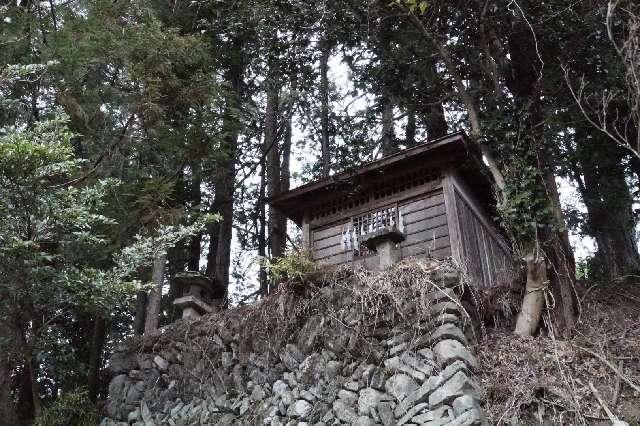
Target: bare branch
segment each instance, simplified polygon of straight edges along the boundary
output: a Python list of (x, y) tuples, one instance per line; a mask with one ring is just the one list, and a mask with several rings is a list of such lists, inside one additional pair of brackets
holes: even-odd
[[(567, 66), (562, 66), (565, 76), (565, 80), (572, 96), (585, 119), (594, 127), (619, 146), (627, 150), (636, 158), (640, 159), (640, 16), (634, 12), (633, 2), (629, 8), (620, 8), (627, 17), (615, 23), (616, 13), (622, 0), (609, 0), (605, 24), (608, 37), (622, 64), (624, 75), (624, 86), (620, 89), (605, 89), (599, 94), (587, 95), (584, 77), (580, 79), (579, 89), (575, 88), (571, 82)], [(616, 33), (621, 40), (617, 40)], [(589, 101), (595, 97), (594, 102)]]

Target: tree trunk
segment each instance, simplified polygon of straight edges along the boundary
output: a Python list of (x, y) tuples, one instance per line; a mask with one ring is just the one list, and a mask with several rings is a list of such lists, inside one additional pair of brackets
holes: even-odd
[(16, 408), (16, 414), (20, 424), (33, 424), (32, 420), (34, 419), (34, 405), (31, 380), (30, 379), (29, 370), (26, 363), (19, 365), (20, 369), (17, 371), (16, 384), (16, 397), (17, 401)]
[(0, 338), (2, 342), (0, 346), (3, 350), (0, 350), (0, 425), (9, 425), (11, 420), (16, 418), (15, 408), (12, 396), (12, 386), (14, 370), (14, 363), (12, 349), (13, 344), (11, 336), (11, 332), (4, 322), (0, 320)]
[(100, 371), (102, 364), (102, 356), (104, 348), (106, 336), (106, 320), (102, 317), (98, 315), (95, 319), (94, 324), (94, 328), (89, 357), (89, 368), (87, 378), (87, 386), (90, 400), (96, 403), (100, 388)]
[(596, 253), (596, 273), (605, 279), (612, 280), (628, 274), (637, 273), (640, 269), (640, 259), (635, 238), (635, 221), (633, 215), (633, 200), (627, 185), (623, 163), (624, 154), (621, 149), (610, 142), (587, 132), (576, 130), (578, 156), (584, 178), (584, 183), (581, 188), (581, 194), (588, 212), (586, 232), (596, 240), (598, 249)]
[(414, 109), (409, 109), (407, 113), (407, 123), (405, 129), (405, 143), (406, 147), (413, 147), (416, 143), (416, 115)]
[(547, 284), (547, 265), (544, 259), (536, 253), (530, 253), (525, 258), (527, 273), (527, 278), (525, 291), (525, 295), (523, 299), (521, 310), (518, 316), (515, 331), (516, 334), (522, 337), (530, 337), (534, 334), (538, 327), (545, 301), (544, 294)]
[(144, 328), (146, 315), (148, 294), (144, 291), (138, 291), (136, 298), (135, 314), (132, 327), (135, 335), (142, 335), (144, 332)]
[(40, 393), (40, 388), (37, 380), (38, 372), (37, 365), (33, 358), (33, 356), (30, 352), (26, 361), (26, 368), (30, 383), (31, 394), (33, 403), (33, 409), (34, 419), (40, 416), (42, 412), (42, 406), (39, 393)]
[(0, 364), (0, 425), (10, 425), (11, 419), (16, 419), (16, 414), (15, 412), (11, 394), (11, 383), (13, 378), (11, 375), (12, 370), (11, 365), (3, 360)]
[[(292, 134), (292, 130), (291, 115), (289, 114), (285, 119), (285, 124), (284, 137), (283, 141), (280, 167), (279, 192), (284, 192), (290, 190), (290, 165)], [(279, 212), (278, 213), (275, 220), (279, 221), (274, 225), (274, 229), (277, 229), (279, 233), (278, 238), (278, 247), (272, 246), (272, 256), (276, 248), (279, 257), (283, 256), (286, 250), (287, 234), (287, 217)]]
[(551, 271), (550, 283), (555, 302), (555, 309), (551, 314), (558, 332), (565, 335), (574, 328), (578, 312), (578, 303), (575, 285), (576, 281), (575, 272), (575, 261), (573, 251), (569, 241), (568, 230), (561, 208), (559, 193), (552, 168), (549, 159), (549, 154), (545, 145), (538, 149), (537, 160), (543, 174), (545, 188), (553, 214), (553, 222), (547, 225), (546, 231), (542, 233), (542, 241), (547, 247), (547, 255)]
[[(216, 279), (216, 258), (219, 238), (220, 228), (220, 222), (216, 222), (209, 225), (208, 230), (209, 241), (208, 243), (207, 262), (205, 274), (212, 279)], [(214, 202), (211, 211), (217, 213), (221, 214), (220, 208), (216, 206), (215, 201), (215, 195), (214, 198)]]
[(435, 102), (429, 106), (427, 113), (428, 128), (427, 129), (428, 139), (431, 140), (439, 138), (444, 136), (448, 133), (448, 129), (444, 113), (444, 109), (442, 103)]
[(536, 237), (546, 254), (550, 272), (550, 287), (555, 305), (551, 311), (552, 324), (553, 328), (550, 332), (566, 334), (574, 327), (578, 310), (575, 285), (575, 265), (572, 248), (569, 243), (567, 227), (562, 213), (559, 195), (545, 133), (544, 116), (541, 99), (539, 74), (541, 70), (541, 64), (536, 52), (529, 26), (524, 23), (519, 16), (515, 18), (513, 29), (509, 35), (509, 50), (513, 78), (506, 78), (507, 86), (513, 95), (518, 112), (519, 132), (523, 140), (517, 143), (534, 150), (536, 164), (531, 164), (540, 171), (541, 181), (536, 183), (537, 187), (535, 193), (540, 197), (545, 197), (551, 212), (550, 223), (537, 224), (542, 226), (536, 230)]
[(238, 141), (241, 125), (237, 117), (240, 111), (243, 94), (244, 76), (245, 68), (243, 46), (243, 35), (237, 35), (232, 42), (230, 57), (230, 63), (225, 78), (231, 90), (227, 97), (227, 101), (223, 117), (222, 132), (224, 136), (220, 147), (221, 159), (216, 165), (216, 173), (214, 185), (214, 207), (221, 217), (219, 222), (211, 228), (207, 269), (207, 275), (215, 279), (228, 293), (229, 279), (229, 271), (231, 260), (231, 249), (234, 208), (234, 197)]
[[(280, 191), (285, 192), (290, 189), (290, 165), (292, 141), (292, 117), (289, 113), (285, 119), (284, 127), (285, 126), (283, 143), (282, 148), (281, 162)], [(283, 216), (284, 224), (283, 229), (285, 229), (285, 236), (286, 234), (286, 217)]]
[[(19, 350), (23, 358), (24, 363), (23, 365), (24, 369), (21, 384), (23, 408), (29, 408), (31, 412), (24, 411), (25, 418), (36, 418), (41, 415), (42, 407), (40, 396), (40, 388), (37, 380), (38, 374), (37, 362), (35, 361), (33, 352), (30, 344), (26, 339), (26, 334), (25, 330), (29, 327), (20, 327), (15, 330), (17, 331), (16, 342)], [(31, 332), (34, 332), (35, 328), (32, 328)]]
[[(266, 187), (266, 162), (263, 153), (263, 158), (261, 166), (260, 179), (260, 184), (258, 206), (258, 256), (263, 262), (266, 258), (266, 214), (265, 209)], [(259, 269), (259, 274), (260, 292), (262, 296), (266, 296), (269, 292), (269, 284), (266, 270), (263, 264), (261, 262)]]
[(433, 46), (437, 51), (444, 63), (447, 71), (450, 75), (458, 92), (458, 97), (466, 109), (470, 130), (469, 137), (477, 146), (480, 151), (496, 185), (497, 193), (499, 201), (504, 199), (505, 195), (506, 185), (503, 174), (493, 153), (483, 141), (482, 129), (479, 110), (473, 97), (466, 88), (464, 79), (460, 73), (452, 55), (445, 41), (441, 40), (414, 14), (408, 14), (407, 17), (411, 23)]
[[(11, 320), (14, 336), (13, 340), (16, 346), (16, 352), (22, 357), (24, 370), (21, 383), (22, 393), (21, 397), (22, 401), (21, 408), (30, 409), (30, 413), (25, 410), (21, 413), (28, 419), (37, 418), (42, 413), (42, 405), (40, 397), (40, 387), (37, 380), (38, 376), (38, 364), (33, 351), (33, 342), (40, 331), (41, 333), (42, 322), (41, 317), (36, 315), (33, 300), (28, 294), (16, 307), (18, 310), (11, 313)], [(16, 288), (20, 290), (25, 290), (28, 288), (25, 281), (26, 274), (18, 274), (16, 281)], [(19, 270), (24, 271), (24, 260), (20, 257), (17, 263), (20, 265)]]
[(441, 100), (442, 96), (442, 91), (439, 87), (438, 82), (439, 80), (437, 71), (435, 58), (431, 58), (427, 67), (428, 77), (432, 84), (433, 88), (429, 92), (426, 100), (427, 102), (426, 116), (427, 126), (427, 134), (429, 141), (444, 136), (448, 133), (448, 128), (445, 116), (443, 104)]
[[(281, 166), (280, 147), (278, 141), (279, 95), (280, 91), (280, 86), (278, 82), (278, 72), (272, 64), (270, 72), (270, 81), (267, 87), (267, 102), (265, 114), (265, 130), (264, 139), (266, 155), (266, 174), (267, 196), (272, 197), (281, 192)], [(276, 209), (270, 208), (268, 220), (268, 239), (271, 259), (283, 257), (286, 241), (286, 218)]]
[(153, 287), (149, 295), (144, 330), (144, 335), (148, 335), (152, 334), (158, 330), (162, 295), (162, 290), (164, 282), (164, 277), (167, 257), (166, 252), (162, 252), (155, 257), (153, 264), (153, 268), (152, 277)]
[(384, 96), (380, 98), (382, 110), (381, 125), (382, 128), (381, 133), (381, 147), (382, 155), (385, 156), (390, 155), (398, 151), (398, 147), (395, 139), (394, 128), (393, 105), (389, 97)]
[[(201, 175), (199, 163), (196, 160), (191, 163), (192, 177), (190, 187), (190, 207), (193, 209), (201, 204)], [(192, 237), (189, 243), (188, 250), (188, 259), (187, 266), (190, 271), (200, 271), (200, 263), (202, 234), (197, 234)]]
[(322, 176), (325, 177), (329, 176), (330, 172), (330, 164), (331, 158), (330, 154), (329, 117), (329, 104), (328, 71), (328, 61), (330, 56), (331, 48), (330, 43), (323, 40), (320, 45), (321, 54), (320, 57), (320, 83), (321, 117), (321, 146)]

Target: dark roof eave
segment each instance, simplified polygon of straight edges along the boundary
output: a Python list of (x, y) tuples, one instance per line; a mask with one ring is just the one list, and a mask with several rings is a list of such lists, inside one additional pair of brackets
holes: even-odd
[(294, 198), (300, 195), (315, 191), (321, 189), (339, 181), (352, 178), (358, 175), (364, 174), (373, 170), (393, 164), (404, 159), (418, 155), (428, 151), (432, 151), (459, 140), (467, 141), (463, 132), (457, 132), (416, 146), (365, 164), (358, 168), (357, 170), (344, 172), (303, 185), (288, 191), (269, 198), (265, 201), (270, 204), (276, 204), (284, 200)]

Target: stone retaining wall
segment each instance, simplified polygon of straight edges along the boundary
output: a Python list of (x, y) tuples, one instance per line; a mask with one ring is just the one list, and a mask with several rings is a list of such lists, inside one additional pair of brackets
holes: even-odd
[[(330, 425), (345, 424), (368, 425), (486, 425), (480, 402), (483, 393), (473, 378), (476, 362), (468, 347), (464, 318), (454, 288), (460, 284), (455, 271), (431, 267), (418, 285), (408, 285), (405, 300), (362, 299), (363, 295), (376, 290), (375, 285), (384, 285), (392, 275), (380, 277), (374, 286), (354, 291), (359, 285), (358, 280), (348, 279), (321, 287), (282, 290), (267, 299), (264, 305), (234, 316), (232, 311), (204, 318), (192, 324), (178, 323), (151, 339), (130, 342), (120, 347), (111, 361), (112, 378), (103, 425), (125, 424), (150, 425), (236, 424), (251, 425)], [(247, 324), (234, 326), (234, 321), (255, 322), (255, 309), (262, 309), (264, 315), (290, 312), (290, 333), (246, 337)], [(414, 282), (421, 272), (412, 270), (408, 280)]]

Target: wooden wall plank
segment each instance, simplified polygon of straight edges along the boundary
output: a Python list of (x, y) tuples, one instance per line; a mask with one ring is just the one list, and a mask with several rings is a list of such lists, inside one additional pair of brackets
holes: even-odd
[(491, 237), (487, 231), (482, 227), (482, 232), (483, 240), (486, 250), (485, 256), (488, 270), (489, 280), (489, 285), (496, 285), (495, 259), (493, 246), (494, 244)]
[(458, 264), (462, 264), (463, 258), (463, 252), (461, 236), (461, 230), (460, 219), (455, 194), (455, 189), (452, 181), (451, 170), (446, 170), (443, 181), (443, 195), (445, 203), (445, 207), (451, 247), (451, 255)]
[(480, 254), (474, 223), (474, 216), (464, 199), (461, 198), (458, 191), (454, 191), (455, 200), (460, 228), (460, 239), (462, 251), (461, 264), (466, 274), (479, 286), (484, 286), (484, 281), (482, 271), (482, 267), (480, 263)]
[(438, 240), (446, 240), (448, 246), (450, 244), (449, 239), (448, 229), (446, 225), (435, 227), (430, 229), (408, 234), (405, 240), (400, 244), (404, 247), (412, 245), (420, 242), (429, 241), (433, 241), (435, 238), (436, 244), (439, 244)]
[(403, 215), (407, 215), (417, 211), (421, 210), (438, 205), (443, 204), (444, 202), (442, 191), (440, 190), (427, 195), (424, 197), (414, 200), (406, 202), (400, 202), (400, 209)]
[(308, 217), (306, 216), (303, 218), (301, 230), (302, 234), (302, 244), (304, 249), (306, 249), (310, 250), (312, 246), (313, 241)]
[(487, 217), (485, 213), (472, 196), (471, 193), (464, 182), (454, 174), (451, 178), (451, 181), (455, 189), (458, 196), (465, 201), (468, 207), (474, 215), (481, 223), (503, 249), (507, 254), (511, 250), (493, 224), (491, 219)]
[(316, 229), (312, 231), (313, 249), (313, 258), (320, 263), (326, 265), (338, 265), (350, 261), (353, 255), (351, 251), (347, 251), (343, 250), (341, 243), (343, 229), (347, 222), (343, 222), (326, 228)]
[(418, 257), (425, 258), (429, 252), (431, 258), (437, 259), (441, 260), (451, 256), (451, 247), (447, 246), (441, 247), (434, 250), (430, 250), (426, 244), (416, 244), (411, 246), (401, 248), (402, 258), (414, 257)]
[[(403, 215), (407, 237), (399, 246), (402, 257), (417, 257), (428, 256), (439, 259), (450, 257), (452, 253), (449, 237), (447, 210), (445, 202), (445, 195), (441, 189), (427, 193), (423, 192), (419, 198), (398, 200), (399, 207)], [(327, 226), (320, 227), (316, 226), (310, 231), (314, 257), (319, 263), (326, 265), (338, 265), (346, 263), (350, 263), (355, 266), (360, 265), (373, 265), (377, 263), (377, 256), (370, 256), (365, 258), (353, 259), (353, 251), (343, 251), (341, 243), (343, 230), (350, 218), (342, 217)], [(378, 205), (371, 209), (352, 214), (355, 215), (365, 213), (385, 206), (384, 202), (389, 200), (379, 200)]]
[(318, 240), (315, 240), (313, 246), (313, 250), (317, 250), (336, 245), (340, 245), (342, 240), (342, 235), (340, 232), (339, 234), (333, 235), (329, 237)]
[(345, 253), (346, 251), (341, 248), (343, 247), (340, 244), (327, 247), (322, 249), (314, 250), (314, 257), (317, 258), (322, 258), (334, 255), (341, 253)]
[(346, 225), (348, 221), (344, 220), (342, 222), (331, 226), (318, 229), (317, 228), (312, 230), (313, 240), (315, 242), (320, 240), (324, 238), (328, 238), (342, 233), (342, 227)]
[(442, 214), (436, 216), (430, 217), (417, 221), (405, 224), (405, 234), (410, 235), (418, 232), (425, 231), (444, 226), (446, 228), (447, 224), (447, 220), (446, 215)]
[(434, 217), (438, 216), (445, 215), (446, 212), (444, 203), (424, 209), (415, 211), (409, 214), (403, 215), (405, 226), (415, 222)]
[(479, 263), (481, 267), (483, 284), (485, 286), (491, 285), (492, 281), (487, 254), (488, 249), (485, 243), (484, 234), (484, 230), (482, 225), (478, 220), (474, 220), (473, 222), (478, 245), (480, 258), (479, 259)]

